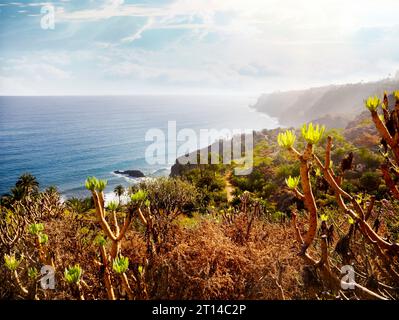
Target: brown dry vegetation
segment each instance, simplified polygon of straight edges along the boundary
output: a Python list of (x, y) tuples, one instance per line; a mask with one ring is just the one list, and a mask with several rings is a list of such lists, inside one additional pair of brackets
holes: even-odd
[[(61, 203), (59, 195), (53, 188), (39, 193), (38, 184), (30, 174), (22, 176), (12, 191), (15, 196), (2, 201), (0, 213), (0, 254), (4, 261), (0, 266), (0, 299), (294, 299), (399, 299), (399, 293), (399, 193), (397, 184), (399, 177), (399, 93), (397, 91), (395, 109), (390, 112), (384, 108), (384, 117), (380, 117), (376, 111), (381, 102), (374, 99), (368, 100), (367, 104), (386, 151), (382, 153), (384, 161), (378, 173), (385, 184), (385, 190), (379, 198), (366, 193), (356, 194), (344, 190), (345, 173), (352, 169), (353, 153), (346, 156), (339, 167), (331, 166), (332, 136), (327, 137), (325, 146), (315, 148), (325, 130), (319, 127), (305, 126), (302, 131), (305, 142), (295, 147), (295, 131), (278, 134), (279, 145), (286, 149), (284, 158), (299, 162), (301, 177), (286, 180), (290, 191), (305, 206), (290, 206), (290, 216), (271, 210), (267, 202), (246, 191), (234, 199), (236, 204), (226, 203), (218, 207), (206, 206), (205, 210), (197, 210), (198, 197), (204, 203), (203, 193), (193, 184), (178, 178), (162, 179), (142, 183), (131, 190), (131, 200), (126, 206), (113, 203), (104, 206), (104, 192), (106, 182), (89, 177), (85, 184), (93, 199), (81, 206)], [(43, 289), (39, 286), (40, 270), (44, 264), (55, 269), (55, 289)], [(355, 271), (356, 289), (344, 290), (341, 286), (341, 269), (345, 266), (352, 266)], [(205, 169), (200, 172), (201, 177), (210, 177), (214, 173)], [(374, 181), (364, 174), (358, 180)], [(221, 191), (216, 187), (216, 196)]]
[[(142, 298), (142, 287), (146, 287), (147, 294), (144, 298), (155, 299), (283, 299), (296, 299), (306, 297), (301, 282), (300, 266), (303, 262), (298, 258), (294, 242), (294, 236), (289, 225), (265, 221), (257, 217), (253, 222), (248, 239), (241, 241), (239, 236), (248, 229), (248, 220), (243, 212), (229, 222), (220, 217), (200, 217), (194, 226), (187, 227), (178, 223), (173, 223), (168, 237), (159, 253), (151, 257), (146, 251), (145, 235), (139, 230), (130, 230), (122, 243), (121, 250), (125, 256), (129, 257), (130, 265), (128, 275), (138, 298)], [(47, 299), (69, 299), (73, 298), (68, 286), (63, 280), (63, 272), (66, 267), (78, 263), (83, 269), (85, 299), (107, 299), (107, 294), (103, 285), (101, 268), (94, 261), (99, 259), (98, 246), (93, 243), (94, 233), (90, 236), (90, 231), (98, 228), (95, 223), (66, 216), (45, 223), (45, 229), (49, 237), (48, 247), (55, 259), (57, 285), (55, 290), (38, 290), (38, 298)], [(14, 282), (9, 279), (9, 271), (2, 267), (3, 280), (2, 285), (2, 297), (13, 299), (21, 298), (19, 289)], [(134, 281), (133, 277), (140, 279), (137, 270), (138, 266), (147, 264), (144, 277), (139, 281)], [(28, 282), (26, 274), (21, 273), (20, 278)], [(122, 291), (115, 277), (117, 292)], [(135, 221), (138, 229), (143, 229), (139, 221)]]

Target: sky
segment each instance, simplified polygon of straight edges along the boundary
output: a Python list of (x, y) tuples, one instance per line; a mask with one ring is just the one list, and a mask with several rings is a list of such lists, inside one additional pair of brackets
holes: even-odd
[[(115, 94), (247, 94), (304, 88), (332, 84), (378, 80), (383, 78), (399, 76), (399, 1), (395, 0), (189, 0), (140, 0), (136, 1), (110, 0), (59, 0), (51, 2), (21, 1), (0, 1), (0, 95), (90, 95)], [(54, 12), (54, 28), (48, 28), (51, 17), (50, 5)]]

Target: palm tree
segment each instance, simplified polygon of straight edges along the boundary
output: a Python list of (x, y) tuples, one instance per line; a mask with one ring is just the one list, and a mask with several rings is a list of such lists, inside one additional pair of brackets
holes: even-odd
[(79, 214), (84, 212), (84, 207), (81, 200), (75, 197), (72, 197), (66, 201), (66, 205), (68, 209), (75, 213)]
[(10, 194), (3, 194), (0, 199), (0, 207), (2, 206), (6, 208), (11, 209), (11, 208), (13, 201), (13, 196)]
[(93, 208), (92, 198), (86, 198), (82, 199), (74, 197), (68, 199), (65, 203), (67, 208), (71, 211), (77, 214), (82, 214), (88, 211)]
[(16, 187), (19, 187), (24, 191), (25, 195), (36, 194), (39, 192), (39, 184), (36, 178), (36, 177), (29, 173), (23, 173), (19, 178), (16, 183)]
[(119, 206), (121, 203), (121, 197), (125, 192), (125, 190), (123, 186), (121, 185), (117, 185), (114, 190), (114, 192), (118, 197)]
[(56, 186), (48, 186), (50, 187), (46, 188), (45, 192), (51, 195), (55, 195), (59, 194), (58, 190)]
[(25, 189), (21, 186), (16, 185), (16, 186), (11, 189), (11, 196), (12, 202), (21, 201), (24, 199), (27, 194)]

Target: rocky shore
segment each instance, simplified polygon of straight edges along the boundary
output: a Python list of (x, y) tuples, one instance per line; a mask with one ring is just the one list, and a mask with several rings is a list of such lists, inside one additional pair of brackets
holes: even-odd
[(145, 177), (144, 173), (139, 170), (127, 170), (123, 171), (117, 170), (113, 172), (116, 174), (124, 175), (133, 178), (138, 178)]

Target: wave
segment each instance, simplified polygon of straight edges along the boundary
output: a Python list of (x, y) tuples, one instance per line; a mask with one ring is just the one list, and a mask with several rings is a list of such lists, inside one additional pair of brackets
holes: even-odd
[(163, 176), (169, 176), (171, 171), (172, 166), (167, 166), (169, 167), (164, 167), (157, 169), (153, 170), (149, 175), (150, 176), (156, 176), (154, 177)]
[(62, 193), (60, 196), (60, 202), (63, 204), (69, 199), (64, 195)]
[[(111, 202), (119, 202), (119, 199), (117, 195), (113, 192), (108, 192), (104, 194), (105, 206), (106, 206)], [(129, 197), (128, 195), (124, 195), (120, 197), (121, 203), (122, 204), (127, 204), (129, 201)]]

